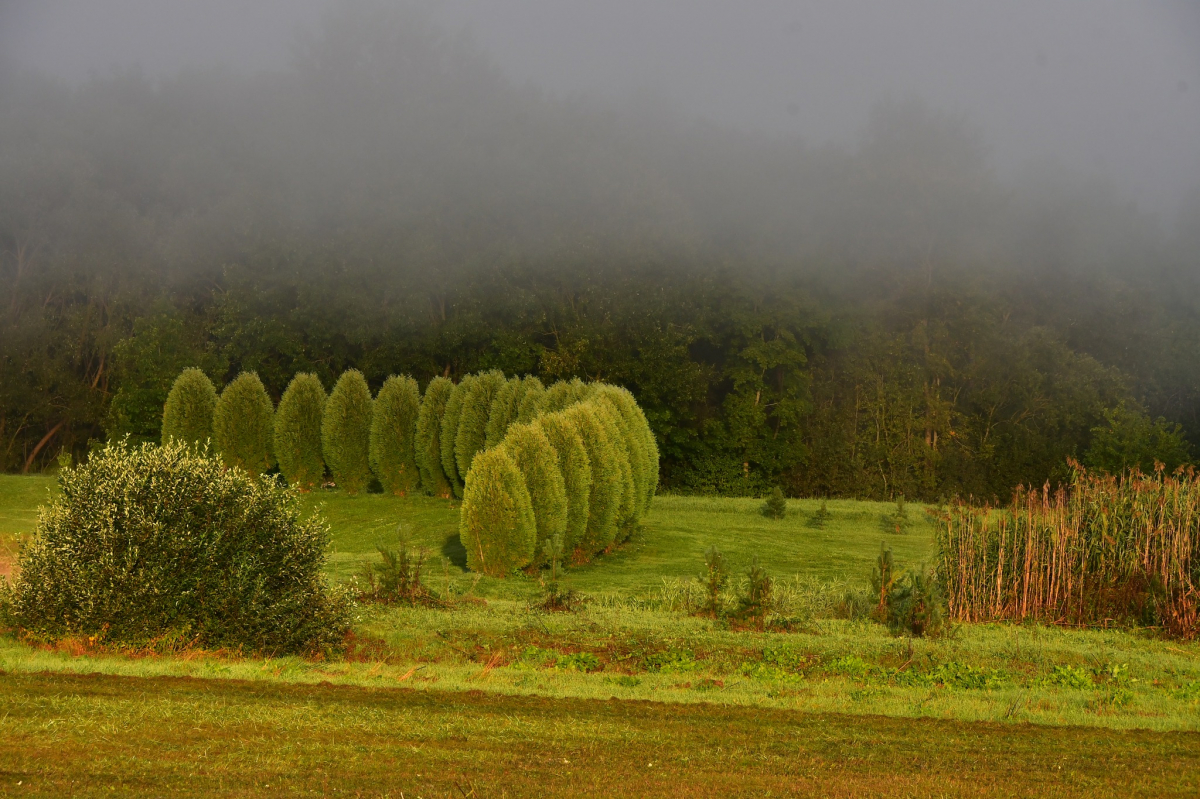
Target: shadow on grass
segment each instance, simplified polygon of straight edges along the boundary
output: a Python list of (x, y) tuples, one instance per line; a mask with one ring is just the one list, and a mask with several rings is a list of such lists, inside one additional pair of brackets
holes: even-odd
[(441, 553), (445, 557), (454, 565), (465, 571), (467, 570), (466, 551), (461, 541), (460, 536), (456, 533), (446, 538), (441, 548)]

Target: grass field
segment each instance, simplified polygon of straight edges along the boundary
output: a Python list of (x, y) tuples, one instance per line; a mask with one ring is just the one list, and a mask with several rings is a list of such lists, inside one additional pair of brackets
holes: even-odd
[[(752, 500), (660, 497), (632, 545), (569, 573), (569, 585), (594, 599), (577, 614), (546, 614), (532, 607), (542, 589), (536, 577), (478, 578), (464, 571), (456, 534), (456, 509), (441, 501), (318, 493), (305, 497), (332, 525), (331, 578), (347, 579), (376, 557), (375, 544), (395, 545), (400, 538), (429, 551), (428, 584), (455, 599), (452, 609), (363, 607), (350, 651), (339, 660), (258, 659), (191, 651), (168, 657), (116, 652), (78, 640), (40, 649), (0, 636), (0, 786), (54, 796), (66, 785), (105, 785), (133, 794), (156, 774), (170, 775), (160, 793), (187, 792), (189, 774), (198, 793), (251, 794), (263, 789), (299, 795), (355, 786), (365, 795), (499, 795), (602, 793), (613, 773), (630, 774), (629, 793), (715, 795), (813, 793), (817, 795), (1195, 795), (1200, 768), (1200, 644), (1167, 641), (1137, 631), (1060, 629), (1011, 625), (968, 625), (935, 640), (896, 638), (879, 625), (831, 618), (819, 609), (830, 594), (863, 584), (883, 540), (903, 567), (932, 557), (931, 529), (914, 506), (905, 536), (887, 532), (881, 518), (893, 506), (849, 501), (828, 503), (831, 519), (821, 528), (810, 521), (817, 502), (793, 502), (786, 520), (765, 520)], [(738, 629), (681, 611), (675, 592), (701, 571), (701, 553), (714, 543), (724, 551), (736, 573), (756, 554), (790, 596), (796, 615), (788, 633)], [(0, 545), (8, 549), (36, 526), (36, 505), (52, 496), (53, 481), (38, 477), (0, 477)], [(341, 768), (352, 779), (324, 783)], [(1105, 758), (1131, 770), (1100, 767)]]

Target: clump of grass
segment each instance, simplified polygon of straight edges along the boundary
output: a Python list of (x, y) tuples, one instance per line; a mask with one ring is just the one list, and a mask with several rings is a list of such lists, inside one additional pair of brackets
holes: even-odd
[(445, 604), (427, 589), (423, 582), (422, 573), (428, 555), (424, 547), (412, 551), (402, 539), (395, 551), (380, 545), (375, 546), (381, 558), (378, 562), (365, 564), (361, 574), (360, 601), (383, 604), (420, 605), (440, 605)]
[(559, 582), (559, 573), (565, 548), (562, 534), (556, 534), (543, 543), (545, 558), (549, 561), (551, 568), (551, 581), (546, 587), (546, 592), (537, 607), (543, 611), (554, 612), (571, 612), (581, 607), (584, 601), (573, 589), (562, 587)]
[(1050, 623), (1101, 624), (1116, 622), (1158, 625), (1171, 636), (1193, 638), (1200, 632), (1200, 538), (1194, 531), (1200, 520), (1200, 480), (1190, 467), (1167, 476), (1161, 468), (1149, 476), (1134, 470), (1122, 476), (1092, 475), (1073, 462), (1070, 483), (1051, 493), (1048, 483), (1041, 490), (1019, 487), (1007, 509), (975, 508), (958, 501), (940, 515), (937, 532), (938, 568), (947, 588), (950, 616), (961, 621), (1034, 619)]

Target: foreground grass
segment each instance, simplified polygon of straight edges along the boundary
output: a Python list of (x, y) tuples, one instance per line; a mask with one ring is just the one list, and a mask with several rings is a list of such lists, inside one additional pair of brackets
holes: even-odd
[(476, 693), (445, 695), (406, 690), (42, 674), (4, 676), (0, 683), (0, 788), (5, 794), (29, 796), (232, 796), (283, 795), (423, 796), (586, 795), (688, 796), (771, 795), (856, 796), (1195, 796), (1200, 789), (1200, 735), (1185, 733), (1118, 732), (845, 716), (744, 708), (504, 696)]

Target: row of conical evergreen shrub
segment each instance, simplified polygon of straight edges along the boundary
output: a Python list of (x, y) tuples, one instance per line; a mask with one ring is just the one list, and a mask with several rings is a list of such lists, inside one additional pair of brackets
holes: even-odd
[(186, 369), (175, 381), (164, 408), (161, 440), (198, 444), (208, 440), (227, 465), (240, 467), (253, 475), (277, 466), (289, 484), (305, 491), (323, 482), (327, 467), (336, 485), (352, 494), (365, 490), (373, 474), (388, 493), (403, 495), (416, 490), (420, 484), (413, 446), (420, 401), (418, 386), (411, 377), (389, 377), (374, 400), (364, 376), (355, 369), (343, 373), (328, 396), (319, 378), (311, 374), (296, 374), (275, 408), (260, 379), (252, 372), (242, 373), (218, 394), (211, 380), (199, 369)]
[[(646, 418), (629, 391), (602, 383), (586, 384), (578, 380), (559, 382), (546, 389), (533, 378), (505, 380), (495, 372), (464, 379), (446, 401), (441, 431), (443, 443), (453, 434), (456, 443), (453, 461), (443, 458), (448, 483), (458, 491), (450, 473), (451, 464), (463, 476), (460, 534), (470, 569), (499, 576), (529, 565), (539, 565), (549, 560), (554, 539), (579, 564), (627, 539), (648, 507), (657, 487), (659, 452)], [(481, 419), (483, 407), (489, 408), (486, 421)]]
[(275, 410), (259, 378), (244, 372), (220, 393), (199, 369), (187, 369), (178, 377), (164, 408), (162, 439), (197, 443), (209, 439), (226, 463), (259, 474), (277, 464), (289, 484), (305, 489), (321, 483), (328, 468), (336, 485), (351, 493), (364, 490), (373, 472), (387, 492), (402, 495), (420, 489), (433, 496), (463, 498), (460, 530), (470, 569), (498, 575), (546, 560), (547, 544), (556, 537), (578, 563), (626, 539), (647, 509), (658, 481), (658, 448), (644, 414), (628, 390), (607, 384), (562, 380), (547, 388), (535, 377), (507, 378), (500, 370), (468, 375), (456, 384), (444, 377), (433, 378), (421, 399), (416, 382), (410, 377), (389, 377), (374, 400), (362, 373), (352, 370), (343, 374), (328, 397), (316, 375), (296, 375)]

